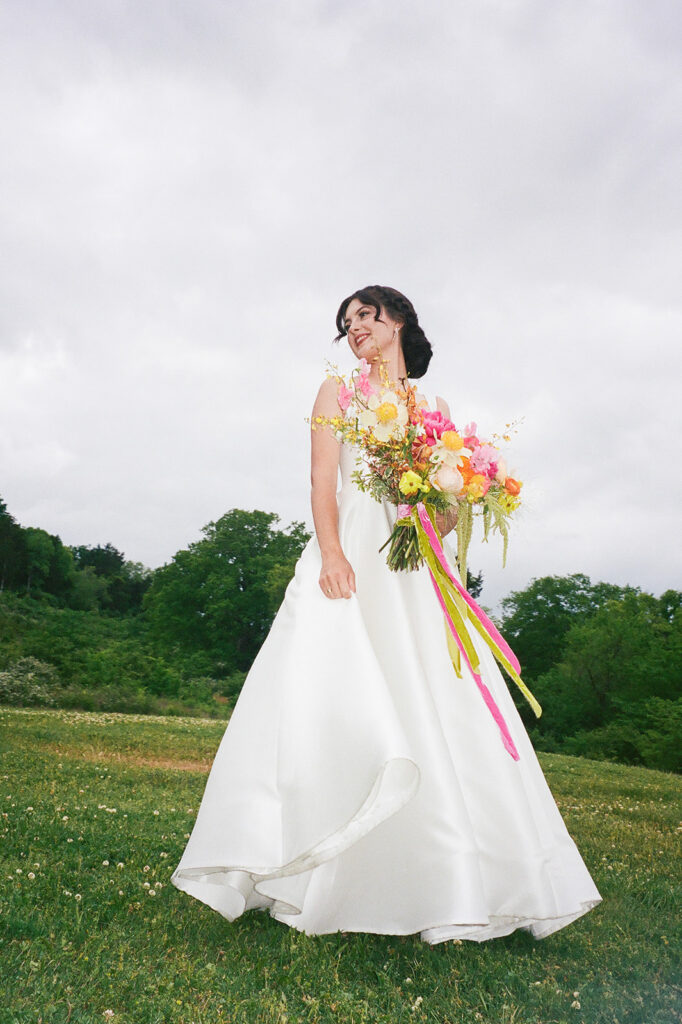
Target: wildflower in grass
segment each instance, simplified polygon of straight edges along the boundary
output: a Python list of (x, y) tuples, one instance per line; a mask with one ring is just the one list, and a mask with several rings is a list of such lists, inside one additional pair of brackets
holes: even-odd
[(102, 862), (102, 866), (109, 866), (109, 861), (107, 860), (103, 860)]
[(82, 900), (82, 896), (80, 893), (76, 893), (74, 897), (74, 899), (78, 902), (80, 902)]
[(145, 865), (143, 868), (144, 873), (145, 872), (147, 872), (150, 870), (150, 866), (149, 865)]
[(419, 1008), (423, 1000), (423, 996), (418, 996), (413, 1004), (412, 1003), (411, 1010), (412, 1012), (416, 1012)]
[(571, 1008), (579, 1010), (581, 1008), (581, 1004), (578, 1000), (574, 1000), (571, 1004)]
[(35, 879), (36, 876), (35, 875), (33, 871), (29, 872), (27, 877), (32, 880)]
[(118, 862), (116, 866), (117, 866), (117, 869), (121, 869), (124, 867), (124, 863), (122, 862)]
[(23, 872), (24, 871), (20, 868), (17, 868), (15, 872), (17, 874), (22, 874)]

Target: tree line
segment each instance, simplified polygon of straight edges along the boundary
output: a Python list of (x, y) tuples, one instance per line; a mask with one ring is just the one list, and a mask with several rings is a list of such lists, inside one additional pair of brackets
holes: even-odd
[[(275, 513), (234, 509), (203, 528), (201, 537), (155, 571), (129, 560), (111, 544), (68, 547), (47, 531), (19, 526), (0, 499), (0, 703), (42, 704), (107, 710), (228, 715), (249, 668), (267, 634), (310, 533), (297, 521), (282, 529)], [(535, 747), (682, 771), (682, 593), (671, 589), (657, 598), (632, 586), (622, 587), (579, 574), (541, 577), (503, 600), (500, 628), (521, 661), (523, 677), (544, 708), (537, 721), (514, 685), (509, 686)], [(477, 596), (483, 584), (481, 575), (470, 577), (470, 590)]]

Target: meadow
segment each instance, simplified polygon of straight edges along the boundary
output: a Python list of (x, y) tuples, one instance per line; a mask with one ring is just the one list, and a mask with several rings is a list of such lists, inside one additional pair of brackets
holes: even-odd
[(416, 937), (352, 934), (306, 936), (257, 911), (231, 923), (169, 884), (191, 829), (213, 757), (226, 723), (209, 719), (0, 707), (0, 799), (2, 814), (0, 860), (1, 1024), (322, 1024), (565, 1024), (674, 1024), (682, 1020), (680, 839), (682, 835), (682, 779), (674, 774), (559, 754), (538, 754), (554, 797), (604, 900), (598, 908), (540, 942), (524, 931), (485, 943), (453, 942), (431, 947)]

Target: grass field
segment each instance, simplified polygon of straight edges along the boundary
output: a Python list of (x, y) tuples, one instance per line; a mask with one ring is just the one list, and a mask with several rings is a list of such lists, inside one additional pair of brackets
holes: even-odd
[(0, 708), (0, 797), (2, 820), (0, 859), (1, 1024), (192, 1024), (293, 1024), (297, 1022), (487, 1024), (669, 1024), (682, 1021), (682, 884), (680, 876), (682, 778), (670, 774), (553, 754), (538, 755), (565, 820), (602, 895), (603, 903), (573, 924), (539, 942), (523, 931), (484, 943), (447, 943), (430, 948), (418, 938), (354, 934), (307, 937), (262, 913), (248, 913), (232, 924), (169, 884), (192, 826), (212, 760), (226, 723), (200, 719)]

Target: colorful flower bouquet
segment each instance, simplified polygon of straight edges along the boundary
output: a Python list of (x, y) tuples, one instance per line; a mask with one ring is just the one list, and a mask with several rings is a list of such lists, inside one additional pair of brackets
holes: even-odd
[(364, 360), (348, 379), (335, 372), (338, 388), (338, 402), (345, 415), (327, 420), (318, 416), (316, 426), (328, 422), (339, 439), (356, 446), (363, 453), (362, 466), (352, 474), (360, 489), (369, 493), (378, 501), (387, 500), (398, 507), (398, 518), (388, 541), (387, 565), (393, 570), (413, 570), (424, 563), (412, 512), (416, 505), (422, 503), (431, 514), (456, 512), (457, 562), (462, 583), (466, 587), (466, 564), (475, 513), (482, 516), (484, 541), (492, 530), (500, 533), (503, 540), (502, 566), (506, 563), (509, 530), (507, 521), (520, 503), (521, 482), (508, 474), (505, 460), (496, 445), (478, 437), (476, 423), (470, 423), (461, 431), (439, 411), (430, 411), (417, 402), (416, 385), (397, 386), (385, 377), (378, 392), (368, 381), (369, 364)]
[[(478, 437), (475, 422), (460, 430), (439, 411), (428, 410), (418, 399), (415, 385), (391, 382), (382, 366), (381, 386), (375, 390), (369, 379), (370, 366), (364, 359), (348, 379), (332, 370), (338, 385), (337, 400), (343, 416), (316, 417), (311, 428), (330, 426), (339, 440), (359, 448), (359, 468), (352, 474), (359, 488), (379, 501), (387, 500), (397, 506), (397, 521), (384, 547), (390, 545), (386, 561), (391, 570), (413, 570), (426, 563), (447, 626), (448, 648), (456, 674), (461, 677), (461, 661), (465, 662), (499, 728), (505, 748), (516, 761), (520, 757), (500, 710), (481, 676), (480, 659), (468, 627), (475, 629), (530, 703), (537, 717), (541, 715), (540, 705), (522, 681), (518, 660), (491, 620), (466, 591), (466, 563), (475, 512), (482, 515), (485, 541), (491, 529), (502, 534), (504, 566), (508, 541), (508, 519), (520, 504), (521, 482), (508, 474), (505, 461), (496, 445)], [(456, 511), (458, 580), (448, 562), (437, 525), (437, 513), (448, 513)]]

